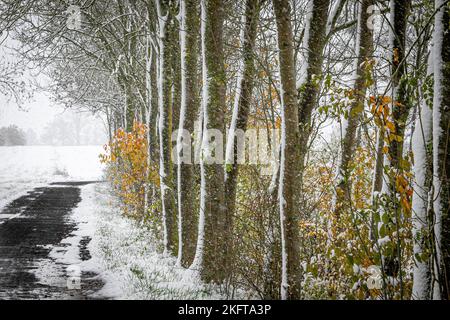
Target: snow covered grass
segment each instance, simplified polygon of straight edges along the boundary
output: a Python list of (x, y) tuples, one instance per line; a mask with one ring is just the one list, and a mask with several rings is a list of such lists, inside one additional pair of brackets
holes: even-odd
[[(51, 248), (50, 256), (54, 261), (47, 259), (36, 262), (34, 273), (40, 283), (66, 288), (66, 279), (69, 269), (78, 268), (84, 274), (98, 274), (93, 278), (100, 278), (105, 284), (101, 290), (92, 294), (91, 298), (132, 299), (219, 299), (224, 298), (216, 288), (202, 284), (196, 272), (176, 266), (176, 257), (160, 254), (161, 243), (149, 229), (122, 215), (118, 201), (110, 192), (110, 187), (106, 182), (81, 186), (81, 201), (70, 215), (70, 219), (77, 224), (76, 229), (57, 246)], [(51, 182), (101, 180), (103, 175), (103, 168), (97, 156), (103, 151), (100, 146), (67, 147), (27, 146), (25, 147), (0, 147), (0, 209), (14, 199), (37, 187), (46, 186)], [(92, 258), (83, 260), (80, 253), (81, 244), (91, 238), (86, 248)]]
[[(105, 283), (104, 287), (93, 295), (94, 298), (130, 299), (219, 299), (223, 297), (212, 289), (202, 284), (195, 272), (176, 266), (176, 257), (166, 256), (158, 252), (157, 248), (161, 246), (160, 241), (155, 238), (150, 230), (121, 214), (117, 200), (109, 194), (109, 187), (107, 183), (89, 185), (82, 187), (82, 202), (74, 211), (72, 217), (81, 227), (63, 242), (71, 244), (67, 251), (58, 257), (57, 249), (55, 248), (53, 255), (58, 261), (66, 263), (77, 264), (83, 272), (89, 271), (97, 273)], [(77, 243), (85, 236), (90, 236), (92, 239), (87, 248), (92, 256), (91, 260), (81, 261), (78, 255), (78, 248)]]
[(52, 182), (74, 180), (96, 180), (100, 179), (103, 173), (102, 165), (98, 162), (98, 157), (102, 150), (101, 146), (24, 146), (4, 147), (3, 145), (0, 149), (0, 210), (11, 201), (23, 195), (28, 191), (34, 188), (44, 186)]

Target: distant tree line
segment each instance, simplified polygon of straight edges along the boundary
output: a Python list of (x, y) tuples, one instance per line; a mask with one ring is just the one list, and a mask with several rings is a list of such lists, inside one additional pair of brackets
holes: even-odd
[(26, 136), (24, 131), (17, 126), (15, 125), (11, 125), (7, 127), (1, 127), (0, 130), (0, 146), (9, 146), (26, 145)]
[(89, 145), (101, 145), (105, 143), (107, 138), (104, 128), (95, 120), (87, 118), (86, 116), (74, 113), (66, 113), (63, 115), (59, 115), (50, 121), (37, 132), (31, 128), (22, 129), (15, 125), (5, 126), (0, 129), (0, 146), (26, 145), (43, 145), (66, 146)]

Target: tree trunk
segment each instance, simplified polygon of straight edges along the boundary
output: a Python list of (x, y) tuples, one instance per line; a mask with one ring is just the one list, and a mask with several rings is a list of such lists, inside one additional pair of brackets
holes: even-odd
[(274, 300), (279, 299), (280, 295), (281, 261), (280, 229), (279, 220), (277, 217), (279, 209), (278, 198), (279, 168), (277, 168), (272, 177), (272, 182), (273, 184), (269, 190), (270, 194), (270, 206), (267, 213), (267, 225), (266, 230), (267, 236), (263, 269), (263, 299), (268, 300)]
[(296, 88), (295, 65), (293, 54), (293, 38), (291, 22), (291, 8), (288, 0), (274, 0), (274, 6), (278, 34), (279, 64), (280, 71), (282, 99), (281, 104), (282, 126), (280, 175), (279, 188), (280, 215), (282, 250), (282, 270), (281, 293), (282, 299), (300, 299), (300, 252), (299, 219), (298, 203), (296, 201), (296, 196), (299, 192), (298, 165), (300, 161), (300, 146), (298, 142), (299, 135), (298, 118), (298, 110), (296, 100)]
[[(411, 4), (411, 0), (390, 0), (390, 30), (392, 54), (391, 61), (392, 111), (391, 118), (394, 128), (385, 131), (390, 143), (387, 144), (388, 152), (384, 158), (384, 165), (391, 168), (390, 174), (385, 176), (382, 189), (383, 194), (389, 195), (393, 208), (392, 210), (388, 211), (381, 207), (383, 211), (382, 215), (387, 214), (390, 220), (392, 220), (398, 236), (401, 222), (402, 208), (399, 200), (397, 196), (397, 188), (396, 183), (397, 179), (406, 169), (403, 165), (403, 150), (406, 122), (410, 109), (410, 105), (408, 101), (407, 83), (406, 44), (406, 36), (407, 20)], [(390, 276), (394, 273), (390, 266), (397, 265), (401, 270), (402, 256), (402, 252), (399, 237), (395, 239), (396, 249), (387, 256), (382, 256), (382, 260), (383, 274)], [(402, 299), (404, 291), (403, 286), (403, 276), (401, 272), (399, 273), (400, 289), (400, 295)], [(397, 138), (393, 139), (394, 134)]]
[[(227, 139), (225, 185), (227, 214), (226, 225), (228, 229), (226, 235), (231, 235), (233, 228), (233, 216), (235, 213), (236, 191), (239, 167), (237, 160), (238, 155), (237, 150), (237, 137), (235, 134), (236, 130), (241, 130), (245, 132), (247, 128), (247, 122), (249, 113), (253, 87), (253, 80), (255, 73), (255, 66), (254, 59), (256, 34), (260, 8), (259, 0), (246, 0), (245, 5), (244, 22), (241, 31), (243, 70), (239, 70), (239, 74), (232, 120), (230, 126), (229, 135)], [(227, 250), (227, 255), (230, 259), (232, 255), (232, 248), (231, 239), (227, 239), (226, 242), (229, 246)]]
[(134, 71), (134, 60), (136, 59), (137, 55), (136, 49), (137, 41), (135, 33), (135, 24), (133, 20), (133, 17), (130, 11), (131, 9), (129, 3), (125, 2), (124, 4), (129, 14), (125, 18), (125, 27), (124, 31), (125, 35), (124, 39), (126, 47), (125, 54), (127, 62), (125, 67), (127, 71), (125, 79), (126, 93), (126, 131), (131, 132), (133, 128), (134, 121), (136, 120), (136, 116), (139, 112), (139, 110), (135, 96), (135, 92), (133, 89), (135, 83), (132, 75)]
[(376, 141), (376, 154), (375, 165), (373, 174), (372, 191), (372, 197), (377, 193), (378, 193), (382, 190), (383, 180), (383, 162), (384, 154), (383, 156), (384, 138), (384, 128), (378, 128), (377, 132)]
[(222, 0), (202, 0), (202, 13), (201, 24), (203, 72), (203, 99), (202, 103), (203, 115), (203, 131), (201, 164), (202, 178), (199, 230), (196, 255), (192, 266), (199, 268), (203, 281), (210, 282), (222, 283), (227, 275), (225, 260), (226, 251), (225, 234), (226, 211), (224, 199), (224, 170), (221, 162), (213, 159), (221, 160), (222, 156), (211, 152), (215, 145), (223, 145), (223, 141), (219, 141), (221, 134), (216, 135), (213, 141), (211, 134), (224, 132), (225, 97), (226, 87), (226, 80), (224, 64), (223, 44), (224, 4)]
[(151, 55), (150, 78), (150, 83), (152, 95), (151, 96), (151, 105), (153, 106), (149, 115), (149, 148), (150, 152), (149, 156), (150, 156), (153, 163), (158, 163), (159, 159), (159, 152), (158, 145), (159, 145), (157, 132), (159, 131), (157, 119), (158, 119), (159, 108), (158, 75), (158, 57), (157, 53), (156, 48), (152, 48), (154, 53)]
[[(388, 148), (390, 157), (390, 163), (393, 168), (400, 169), (400, 162), (403, 158), (403, 147), (406, 123), (410, 108), (408, 101), (407, 91), (406, 87), (407, 81), (405, 77), (407, 70), (407, 65), (405, 60), (406, 48), (406, 35), (407, 19), (411, 4), (411, 0), (391, 0), (391, 22), (392, 28), (391, 33), (392, 41), (392, 53), (391, 68), (393, 95), (392, 117), (395, 127), (395, 134), (402, 138), (398, 140), (391, 141)], [(395, 185), (390, 186), (391, 191), (395, 191)]]
[[(299, 207), (301, 202), (303, 173), (305, 166), (305, 159), (308, 151), (307, 146), (311, 130), (311, 115), (316, 102), (319, 91), (317, 80), (321, 78), (322, 73), (323, 51), (326, 41), (326, 29), (329, 5), (329, 0), (315, 0), (310, 3), (310, 16), (307, 22), (304, 41), (306, 50), (302, 67), (301, 86), (298, 90), (299, 101), (297, 106), (292, 88), (295, 84), (295, 66), (293, 56), (292, 28), (290, 22), (290, 7), (288, 1), (274, 1), (278, 33), (278, 43), (280, 51), (280, 70), (283, 98), (282, 148), (279, 191), (280, 197), (280, 207), (282, 247), (282, 299), (300, 299), (300, 240), (299, 229), (300, 211)], [(294, 112), (292, 108), (298, 108)]]
[[(430, 255), (426, 253), (431, 249), (429, 238), (429, 230), (431, 223), (429, 215), (429, 194), (431, 190), (432, 174), (432, 154), (430, 146), (432, 143), (432, 112), (425, 99), (422, 90), (419, 89), (421, 99), (412, 140), (412, 144), (414, 159), (414, 175), (415, 179), (414, 188), (414, 193), (412, 197), (412, 213), (413, 225), (414, 257), (415, 261), (414, 265), (413, 284), (412, 295), (414, 299), (423, 300), (430, 299), (431, 295), (431, 266)], [(429, 53), (427, 77), (433, 73), (433, 66), (432, 53)], [(423, 87), (423, 81), (420, 86)]]
[[(372, 182), (371, 199), (371, 203), (374, 207), (376, 204), (376, 196), (381, 192), (383, 184), (384, 156), (383, 152), (384, 144), (384, 127), (381, 126), (377, 131), (376, 139), (375, 154), (375, 162), (374, 166)], [(378, 237), (378, 228), (376, 224), (376, 219), (373, 213), (370, 218), (370, 230), (369, 234), (372, 241), (375, 241)]]
[(344, 119), (343, 130), (343, 138), (340, 159), (337, 170), (337, 180), (334, 204), (335, 215), (336, 221), (338, 221), (341, 210), (347, 207), (351, 200), (351, 186), (349, 165), (354, 153), (356, 144), (356, 132), (364, 107), (368, 81), (368, 72), (370, 72), (367, 62), (371, 57), (373, 50), (373, 32), (368, 26), (367, 22), (370, 15), (368, 9), (375, 2), (372, 0), (363, 0), (357, 4), (358, 8), (358, 19), (356, 49), (357, 57), (355, 61), (354, 88), (355, 98), (350, 107), (348, 120)]
[[(198, 71), (198, 35), (200, 23), (199, 14), (199, 0), (181, 0), (180, 5), (180, 16), (181, 20), (180, 24), (181, 68), (181, 102), (179, 128), (179, 135), (186, 129), (190, 136), (194, 131), (194, 123), (196, 119), (199, 105), (198, 88)], [(196, 197), (194, 185), (194, 165), (191, 163), (180, 163), (179, 161), (177, 174), (178, 182), (179, 238), (179, 250), (178, 261), (182, 266), (187, 267), (193, 262), (197, 237), (197, 220), (195, 212), (196, 207), (195, 202)], [(177, 143), (181, 142), (179, 138)]]
[(436, 268), (439, 276), (439, 284), (434, 284), (434, 288), (433, 299), (450, 299), (450, 215), (449, 211), (450, 187), (449, 175), (450, 171), (450, 154), (449, 150), (450, 132), (450, 33), (449, 25), (450, 23), (450, 4), (443, 0), (435, 0), (436, 10), (439, 10), (435, 17), (435, 22), (434, 41), (435, 45), (434, 64), (434, 89), (433, 112), (433, 205), (435, 217), (435, 223), (434, 227), (437, 262)]
[(175, 201), (174, 190), (175, 186), (173, 176), (173, 165), (171, 157), (172, 145), (171, 137), (172, 133), (172, 115), (171, 68), (170, 55), (166, 49), (171, 40), (170, 35), (167, 28), (173, 18), (172, 14), (172, 10), (165, 5), (165, 1), (161, 2), (157, 1), (157, 6), (159, 25), (159, 33), (158, 42), (159, 46), (158, 65), (158, 88), (159, 122), (158, 126), (159, 130), (160, 158), (160, 178), (161, 198), (163, 222), (164, 234), (164, 252), (176, 254), (176, 224)]

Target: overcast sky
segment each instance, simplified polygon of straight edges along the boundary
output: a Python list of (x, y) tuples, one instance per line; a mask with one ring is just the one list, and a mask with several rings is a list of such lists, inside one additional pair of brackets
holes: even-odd
[[(53, 119), (56, 114), (60, 113), (64, 110), (51, 102), (49, 96), (41, 92), (36, 92), (33, 98), (29, 101), (24, 101), (22, 111), (18, 106), (14, 99), (8, 100), (4, 94), (0, 92), (0, 126), (7, 126), (13, 124), (15, 124), (24, 129), (31, 128), (38, 133), (40, 133), (42, 129), (47, 123)], [(13, 62), (16, 58), (12, 49), (17, 43), (9, 38), (5, 39), (1, 39), (0, 50), (0, 60)], [(18, 81), (23, 80), (19, 78)], [(26, 76), (31, 77), (31, 75)]]
[[(20, 109), (14, 99), (8, 100), (6, 96), (0, 92), (0, 127), (12, 125), (16, 125), (25, 130), (30, 129), (41, 135), (46, 125), (50, 122), (54, 120), (55, 116), (69, 113), (60, 105), (52, 101), (49, 94), (41, 91), (36, 91), (31, 99), (23, 101)], [(2, 42), (0, 38), (0, 60), (13, 62), (15, 59), (14, 51), (10, 49), (17, 43), (9, 39)], [(28, 79), (16, 79), (19, 80), (36, 80), (41, 85), (45, 85), (46, 79), (42, 74), (36, 79), (33, 75), (33, 69), (23, 75)], [(104, 126), (100, 119), (92, 117), (93, 124), (100, 127)]]
[(28, 101), (23, 104), (23, 110), (20, 110), (16, 103), (12, 99), (9, 103), (4, 95), (0, 95), (0, 126), (7, 126), (13, 124), (15, 124), (22, 128), (26, 129), (31, 128), (37, 133), (41, 133), (44, 126), (58, 114), (63, 112), (63, 108), (54, 104), (46, 94), (37, 92), (31, 101)]

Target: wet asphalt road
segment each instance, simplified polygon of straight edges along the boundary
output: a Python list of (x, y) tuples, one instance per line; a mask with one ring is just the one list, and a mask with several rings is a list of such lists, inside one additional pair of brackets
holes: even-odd
[[(70, 219), (70, 212), (81, 200), (79, 187), (96, 181), (88, 181), (86, 182), (73, 182), (53, 183), (49, 187), (37, 188), (11, 202), (0, 214), (0, 299), (88, 299), (88, 295), (98, 290), (103, 286), (103, 282), (96, 278), (96, 274), (81, 272), (81, 290), (69, 290), (66, 284), (67, 278), (66, 265), (58, 263), (48, 255), (53, 246), (62, 247), (61, 241), (69, 236), (71, 232), (77, 229), (77, 225)], [(91, 239), (85, 236), (78, 245), (81, 260), (87, 260), (91, 258), (87, 245)], [(40, 272), (39, 266), (46, 266), (49, 280), (41, 282), (35, 274)]]

